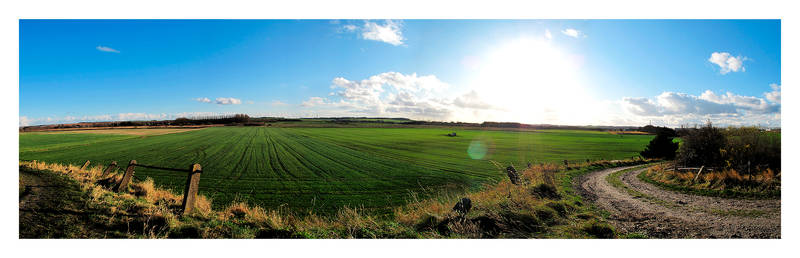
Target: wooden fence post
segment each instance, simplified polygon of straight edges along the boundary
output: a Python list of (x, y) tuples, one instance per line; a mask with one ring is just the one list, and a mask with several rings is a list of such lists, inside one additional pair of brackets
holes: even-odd
[(115, 190), (115, 192), (120, 192), (126, 189), (127, 189), (128, 185), (130, 182), (133, 176), (136, 164), (137, 164), (136, 160), (131, 160), (119, 184)]
[(194, 208), (195, 203), (199, 185), (200, 177), (202, 173), (202, 168), (200, 164), (195, 164), (191, 165), (189, 176), (188, 176), (185, 188), (182, 206), (183, 208), (182, 215), (189, 214)]
[(704, 166), (701, 166), (697, 174), (693, 180), (692, 179), (693, 184), (698, 178), (702, 172), (704, 168)]
[(81, 168), (81, 170), (84, 170), (89, 166), (90, 162), (88, 159)]
[(106, 177), (112, 171), (116, 168), (117, 164), (117, 162), (116, 161), (112, 161), (110, 165), (105, 169), (101, 175), (101, 177)]

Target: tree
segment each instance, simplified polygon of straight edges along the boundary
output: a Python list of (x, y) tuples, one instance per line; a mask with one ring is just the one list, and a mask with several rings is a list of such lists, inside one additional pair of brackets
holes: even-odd
[(669, 132), (659, 132), (656, 136), (646, 147), (644, 151), (640, 152), (640, 155), (645, 158), (661, 158), (669, 160), (675, 159), (677, 149), (679, 148), (679, 143), (673, 141), (673, 134)]
[(724, 134), (709, 121), (706, 125), (698, 129), (687, 131), (687, 135), (683, 136), (682, 143), (679, 148), (678, 161), (682, 164), (688, 166), (720, 166), (724, 165), (724, 160), (722, 156), (722, 152), (726, 145), (726, 138)]

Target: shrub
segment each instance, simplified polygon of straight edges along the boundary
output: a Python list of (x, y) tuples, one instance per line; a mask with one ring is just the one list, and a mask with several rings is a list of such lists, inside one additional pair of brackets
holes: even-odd
[(678, 162), (686, 166), (719, 166), (724, 164), (723, 158), (721, 152), (726, 144), (726, 138), (718, 128), (714, 127), (710, 121), (706, 125), (698, 129), (688, 130), (682, 141), (679, 149), (678, 158)]
[(749, 176), (768, 168), (774, 170), (780, 171), (780, 158), (781, 152), (780, 135), (775, 133), (763, 132), (758, 127), (743, 127), (739, 128), (728, 128), (723, 131), (727, 138), (727, 143), (721, 154), (726, 161), (725, 166), (729, 168), (734, 169)]
[(675, 159), (677, 149), (679, 148), (679, 143), (673, 142), (673, 138), (674, 132), (672, 134), (664, 132), (659, 132), (656, 136), (646, 147), (644, 151), (640, 152), (640, 155), (645, 158), (661, 158), (669, 160)]

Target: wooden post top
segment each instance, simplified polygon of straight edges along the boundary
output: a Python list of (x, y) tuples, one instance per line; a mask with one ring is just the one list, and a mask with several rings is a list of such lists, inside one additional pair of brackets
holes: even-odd
[(191, 164), (190, 170), (193, 172), (202, 172), (202, 166), (200, 164), (196, 163), (192, 165)]
[(137, 163), (137, 161), (135, 160), (131, 160), (129, 163), (129, 165), (136, 165)]

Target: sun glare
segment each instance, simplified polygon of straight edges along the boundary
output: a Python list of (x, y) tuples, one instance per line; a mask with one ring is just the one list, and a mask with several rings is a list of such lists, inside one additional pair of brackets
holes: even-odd
[(586, 89), (581, 82), (580, 74), (580, 57), (566, 53), (547, 40), (531, 38), (520, 38), (501, 45), (489, 51), (473, 76), (472, 84), (483, 100), (497, 108), (497, 112), (478, 119), (529, 122), (556, 123), (580, 123), (590, 118), (586, 112), (579, 112), (578, 108), (583, 104), (591, 100)]

